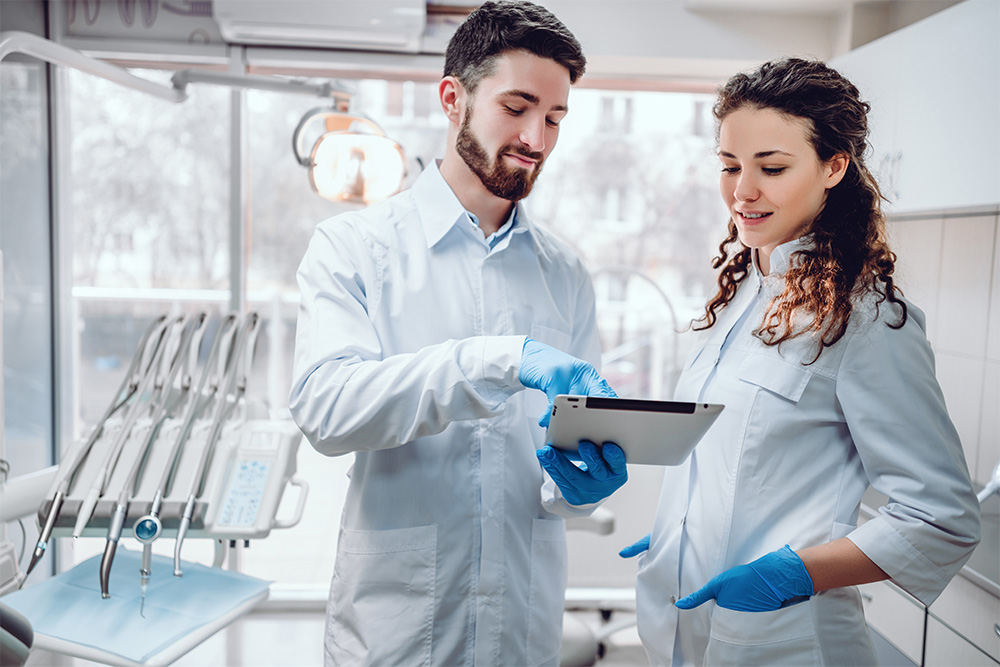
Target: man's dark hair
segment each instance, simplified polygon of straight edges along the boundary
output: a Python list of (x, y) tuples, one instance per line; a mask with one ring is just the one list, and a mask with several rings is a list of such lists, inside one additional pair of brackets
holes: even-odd
[(444, 76), (455, 76), (469, 93), (473, 93), (481, 80), (494, 72), (497, 58), (510, 51), (524, 50), (540, 57), (551, 59), (569, 69), (571, 83), (575, 83), (585, 70), (586, 60), (579, 42), (564, 24), (545, 8), (527, 1), (511, 0), (486, 1), (460, 25), (450, 40), (446, 51)]

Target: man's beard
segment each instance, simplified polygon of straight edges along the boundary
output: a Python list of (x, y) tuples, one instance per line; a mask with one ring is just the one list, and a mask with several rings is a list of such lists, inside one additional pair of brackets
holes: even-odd
[[(526, 149), (510, 144), (500, 149), (492, 163), (480, 141), (473, 133), (470, 126), (471, 108), (463, 120), (458, 133), (456, 144), (456, 150), (468, 166), (477, 176), (488, 191), (495, 196), (510, 201), (518, 201), (528, 196), (536, 179), (540, 172), (544, 159), (543, 153), (531, 152)], [(507, 166), (503, 161), (503, 153), (516, 153), (538, 161), (533, 168), (516, 168)]]

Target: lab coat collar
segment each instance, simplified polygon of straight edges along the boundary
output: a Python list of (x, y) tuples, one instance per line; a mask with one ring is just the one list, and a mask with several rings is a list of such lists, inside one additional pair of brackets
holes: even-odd
[[(792, 255), (796, 252), (813, 246), (813, 239), (811, 235), (806, 235), (787, 242), (776, 247), (772, 252), (770, 258), (770, 271), (769, 276), (781, 276), (788, 270), (791, 260)], [(753, 266), (758, 276), (761, 276), (761, 272), (758, 262), (758, 253), (755, 249), (753, 252)]]
[[(428, 248), (432, 247), (442, 240), (453, 227), (467, 218), (467, 212), (453, 191), (439, 171), (440, 160), (434, 160), (424, 170), (411, 188), (423, 228)], [(550, 254), (539, 242), (539, 237), (534, 232), (534, 226), (528, 218), (520, 202), (515, 205), (513, 213), (513, 228), (508, 231), (505, 238), (497, 245), (505, 247), (514, 234), (529, 232), (534, 240), (537, 252), (547, 258)]]

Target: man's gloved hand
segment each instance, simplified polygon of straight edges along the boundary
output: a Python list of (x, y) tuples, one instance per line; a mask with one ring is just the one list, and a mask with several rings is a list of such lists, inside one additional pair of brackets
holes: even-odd
[(538, 422), (541, 427), (548, 427), (554, 396), (561, 394), (615, 397), (615, 392), (590, 363), (571, 356), (555, 348), (528, 338), (522, 349), (522, 356), (519, 372), (519, 380), (525, 387), (539, 389), (547, 395), (549, 404), (545, 413)]
[(651, 536), (652, 535), (648, 534), (647, 535), (635, 542), (635, 543), (624, 548), (619, 553), (620, 557), (625, 558), (631, 558), (639, 555), (649, 549)]
[(536, 451), (539, 461), (560, 489), (564, 498), (572, 505), (583, 505), (597, 502), (609, 496), (627, 481), (626, 459), (624, 453), (618, 445), (610, 442), (605, 443), (600, 450), (593, 442), (581, 441), (578, 450), (584, 466), (579, 467), (572, 462), (561, 452), (548, 445)]
[(732, 568), (714, 577), (702, 588), (675, 603), (678, 608), (689, 609), (696, 607), (711, 599), (716, 599), (718, 605), (732, 610), (756, 612), (771, 611), (804, 601), (814, 594), (813, 582), (801, 559), (789, 546), (785, 545), (782, 549), (769, 553), (750, 563)]

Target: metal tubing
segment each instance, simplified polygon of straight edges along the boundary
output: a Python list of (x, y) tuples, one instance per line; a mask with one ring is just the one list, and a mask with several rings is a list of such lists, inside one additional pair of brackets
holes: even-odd
[(5, 31), (0, 34), (0, 60), (12, 53), (23, 53), (57, 65), (61, 65), (89, 73), (138, 91), (147, 93), (171, 102), (180, 102), (186, 99), (187, 95), (183, 89), (167, 87), (136, 76), (122, 68), (85, 55), (75, 50), (39, 36), (21, 31)]

